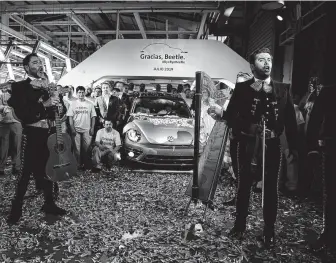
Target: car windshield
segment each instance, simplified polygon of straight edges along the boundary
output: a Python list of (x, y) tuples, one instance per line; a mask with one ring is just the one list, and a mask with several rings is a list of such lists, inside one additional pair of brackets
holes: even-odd
[(133, 113), (146, 114), (152, 116), (174, 116), (182, 118), (190, 118), (191, 114), (185, 101), (181, 98), (173, 98), (147, 97), (137, 98), (134, 104), (134, 109)]

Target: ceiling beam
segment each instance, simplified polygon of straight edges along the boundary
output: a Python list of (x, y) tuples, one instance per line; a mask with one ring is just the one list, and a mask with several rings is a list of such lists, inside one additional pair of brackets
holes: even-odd
[[(12, 65), (10, 64), (10, 60), (7, 56), (6, 58), (6, 54), (0, 49), (0, 62), (3, 61), (6, 63), (7, 61), (7, 68), (9, 75), (10, 79), (16, 80), (15, 79), (13, 72)], [(2, 66), (1, 64), (0, 66)]]
[[(195, 30), (191, 31), (186, 30), (182, 31), (174, 30), (167, 31), (159, 30), (145, 31), (146, 36), (147, 35), (159, 35), (168, 33), (169, 34), (196, 34), (199, 32)], [(96, 31), (91, 31), (96, 35), (112, 35), (117, 33), (117, 30), (100, 30)], [(119, 30), (119, 34), (128, 35), (137, 34), (141, 34), (143, 33), (139, 30)], [(48, 31), (47, 33), (54, 36), (68, 36), (70, 32), (54, 32)], [(71, 32), (71, 36), (81, 36), (86, 35), (86, 32)], [(31, 32), (27, 32), (28, 35)]]
[(19, 32), (18, 32), (7, 26), (2, 23), (0, 23), (0, 31), (2, 31), (8, 34), (21, 40), (29, 40), (31, 41), (34, 40), (26, 36)]
[(155, 18), (155, 22), (158, 23), (165, 24), (166, 22), (166, 20), (168, 20), (170, 25), (174, 27), (180, 27), (186, 30), (197, 30), (197, 26), (198, 22), (194, 21), (187, 20), (182, 18), (177, 18), (172, 16), (162, 15), (157, 16), (159, 17), (151, 17), (150, 15), (150, 19), (154, 19)]
[(203, 35), (204, 31), (204, 27), (208, 14), (206, 13), (204, 13), (202, 17), (202, 18), (199, 29), (196, 39), (201, 39), (199, 38)]
[(44, 39), (48, 41), (53, 41), (53, 39), (48, 35), (44, 33), (43, 32), (20, 17), (16, 15), (10, 15), (10, 18), (18, 23), (22, 26), (26, 28), (35, 33)]
[(202, 3), (192, 2), (131, 2), (117, 3), (112, 2), (108, 3), (99, 3), (99, 5), (95, 3), (84, 3), (80, 4), (76, 3), (70, 4), (62, 4), (30, 5), (20, 4), (14, 6), (6, 5), (0, 5), (0, 13), (19, 14), (33, 15), (46, 14), (70, 14), (74, 11), (76, 14), (93, 13), (101, 13), (101, 10), (104, 10), (104, 13), (116, 13), (119, 11), (120, 13), (149, 12), (167, 12), (176, 13), (180, 12), (183, 13), (187, 12), (191, 13), (206, 12), (219, 12), (219, 5), (215, 2)]
[(75, 26), (78, 24), (72, 21), (46, 21), (44, 22), (33, 22), (32, 25), (35, 26), (67, 26), (72, 25), (70, 26)]
[(87, 35), (89, 35), (94, 42), (99, 45), (100, 43), (99, 39), (97, 37), (84, 23), (76, 14), (72, 13), (67, 15), (76, 23), (84, 30)]
[(134, 17), (137, 23), (139, 29), (143, 38), (143, 39), (147, 39), (146, 33), (144, 27), (142, 23), (142, 21), (140, 17), (139, 13), (134, 13)]

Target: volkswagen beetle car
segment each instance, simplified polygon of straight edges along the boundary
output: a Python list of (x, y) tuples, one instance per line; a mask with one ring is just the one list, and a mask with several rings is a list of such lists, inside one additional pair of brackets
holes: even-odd
[[(171, 94), (164, 92), (144, 92), (135, 95), (130, 113), (130, 116), (123, 130), (124, 146), (124, 152), (127, 160), (142, 164), (157, 166), (181, 166), (188, 167), (193, 165), (194, 155), (194, 120), (188, 106), (182, 97), (177, 94)], [(201, 136), (200, 149), (200, 154), (204, 148), (205, 142), (203, 136)]]

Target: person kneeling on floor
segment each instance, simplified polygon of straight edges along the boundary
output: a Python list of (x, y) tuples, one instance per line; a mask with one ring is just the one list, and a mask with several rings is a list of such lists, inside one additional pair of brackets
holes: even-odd
[(109, 170), (114, 163), (120, 160), (119, 150), (121, 147), (121, 141), (119, 132), (112, 128), (112, 122), (109, 120), (104, 120), (104, 128), (98, 130), (95, 141), (95, 145), (93, 149), (92, 157), (93, 169), (92, 167), (93, 172), (99, 172), (102, 168), (102, 164), (106, 165)]

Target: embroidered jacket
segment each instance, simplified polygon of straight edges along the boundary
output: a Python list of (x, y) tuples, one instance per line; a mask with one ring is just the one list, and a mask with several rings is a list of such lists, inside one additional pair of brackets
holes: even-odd
[[(48, 91), (39, 89), (35, 89), (30, 85), (31, 79), (27, 78), (28, 79), (18, 82), (12, 83), (11, 97), (8, 101), (8, 105), (12, 107), (16, 115), (23, 125), (28, 124), (32, 124), (44, 119), (53, 120), (55, 119), (54, 107), (44, 107), (43, 102), (49, 100), (49, 95)], [(65, 107), (63, 101), (61, 101), (64, 110)], [(64, 111), (62, 112), (64, 116)]]
[(237, 83), (234, 90), (226, 111), (223, 114), (223, 118), (227, 120), (228, 125), (232, 130), (233, 135), (239, 139), (242, 133), (249, 133), (249, 129), (252, 124), (260, 124), (262, 115), (265, 119), (267, 128), (273, 131), (279, 137), (285, 129), (289, 149), (293, 150), (297, 149), (296, 144), (297, 132), (296, 117), (294, 107), (289, 89), (290, 85), (271, 80), (270, 85), (272, 89), (270, 93), (267, 93), (262, 89), (258, 91), (250, 86), (255, 82), (253, 78), (248, 81)]

